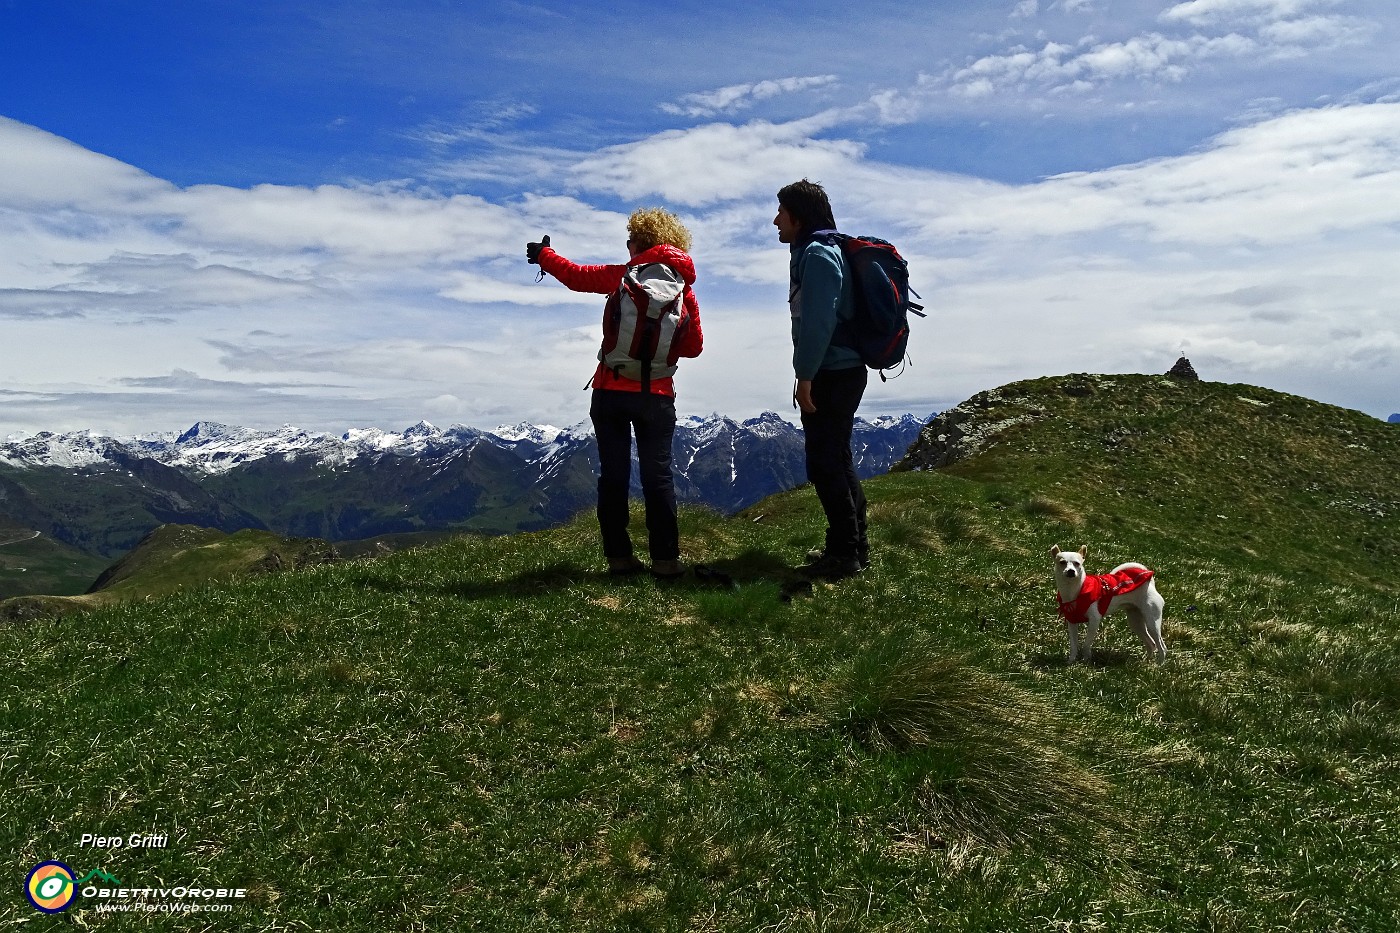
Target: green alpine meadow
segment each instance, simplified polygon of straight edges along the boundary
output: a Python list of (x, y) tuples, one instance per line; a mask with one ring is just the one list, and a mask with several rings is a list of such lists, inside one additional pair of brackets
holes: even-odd
[[(356, 560), (293, 559), (210, 583), (189, 571), (200, 537), (120, 574), (120, 594), (79, 612), (36, 612), (0, 624), (0, 849), (9, 861), (0, 926), (36, 930), (583, 931), (1396, 931), (1400, 918), (1400, 425), (1259, 387), (1147, 376), (1074, 374), (1003, 385), (935, 418), (895, 473), (867, 481), (873, 564), (853, 579), (806, 586), (794, 569), (821, 540), (823, 514), (809, 487), (774, 496), (733, 517), (683, 509), (682, 550), (699, 570), (678, 583), (605, 575), (591, 512), (557, 528), (502, 537), (468, 536)], [(1106, 619), (1093, 663), (1068, 665), (1048, 550), (1088, 545), (1091, 574), (1131, 560), (1150, 566), (1165, 603), (1166, 662), (1148, 663), (1121, 613)], [(72, 900), (60, 913), (44, 914), (26, 899), (26, 876), (50, 860), (72, 868)]]

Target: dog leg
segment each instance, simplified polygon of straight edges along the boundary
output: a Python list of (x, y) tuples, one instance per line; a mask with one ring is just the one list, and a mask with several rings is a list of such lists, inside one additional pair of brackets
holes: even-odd
[(1164, 601), (1154, 586), (1150, 592), (1144, 608), (1146, 629), (1153, 642), (1152, 650), (1158, 663), (1165, 661), (1167, 652), (1162, 631), (1162, 623), (1164, 611)]
[(1155, 658), (1159, 663), (1166, 660), (1167, 651), (1162, 633), (1162, 617), (1159, 610), (1148, 620), (1147, 629), (1153, 643), (1153, 651)]
[(1123, 608), (1134, 632), (1139, 638), (1144, 648), (1146, 660), (1150, 661), (1156, 659), (1158, 652), (1158, 641), (1150, 634), (1148, 622), (1144, 614), (1138, 607), (1126, 604)]
[(1100, 617), (1096, 607), (1092, 607), (1087, 615), (1086, 635), (1082, 650), (1083, 657), (1086, 662), (1093, 662), (1093, 648), (1099, 632)]
[(1072, 664), (1076, 662), (1078, 658), (1080, 649), (1079, 642), (1079, 626), (1070, 622), (1065, 625), (1068, 643), (1068, 649), (1067, 664)]

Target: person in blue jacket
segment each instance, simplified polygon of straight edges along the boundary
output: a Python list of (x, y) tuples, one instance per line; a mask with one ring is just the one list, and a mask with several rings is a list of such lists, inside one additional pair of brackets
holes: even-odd
[(851, 445), (855, 417), (866, 386), (867, 370), (856, 350), (839, 343), (838, 324), (850, 320), (854, 312), (853, 282), (839, 246), (826, 236), (838, 232), (828, 197), (822, 186), (804, 179), (782, 188), (777, 195), (779, 206), (774, 221), (780, 242), (790, 246), (790, 309), (795, 385), (794, 400), (800, 411), (804, 431), (807, 475), (823, 508), (828, 525), (824, 546), (802, 570), (811, 576), (837, 580), (857, 573), (869, 564), (866, 500), (854, 466)]

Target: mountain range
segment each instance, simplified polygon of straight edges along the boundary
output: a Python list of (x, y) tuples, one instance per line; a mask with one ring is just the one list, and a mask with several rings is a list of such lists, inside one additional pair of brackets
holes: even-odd
[[(440, 531), (512, 532), (552, 526), (593, 505), (597, 478), (596, 443), (587, 425), (559, 428), (524, 423), (485, 431), (457, 424), (444, 430), (423, 421), (401, 432), (357, 428), (339, 435), (306, 431), (289, 425), (273, 432), (200, 421), (183, 432), (116, 438), (88, 431), (37, 434), (0, 443), (0, 594), (74, 592), (160, 524), (189, 524), (229, 532), (250, 529), (335, 542)], [(673, 448), (678, 499), (729, 514), (805, 481), (802, 431), (779, 415), (769, 412), (743, 422), (718, 415), (682, 419), (677, 425)], [(853, 444), (858, 471), (866, 478), (889, 470), (917, 437), (925, 421), (908, 414), (900, 418), (858, 419)]]

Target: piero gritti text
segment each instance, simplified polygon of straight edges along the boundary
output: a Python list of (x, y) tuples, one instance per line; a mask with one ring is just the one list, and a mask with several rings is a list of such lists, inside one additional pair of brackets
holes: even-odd
[(132, 833), (126, 836), (114, 835), (110, 836), (85, 833), (79, 838), (78, 848), (108, 849), (113, 850), (125, 848), (132, 849), (164, 849), (168, 847), (169, 839), (168, 833)]

